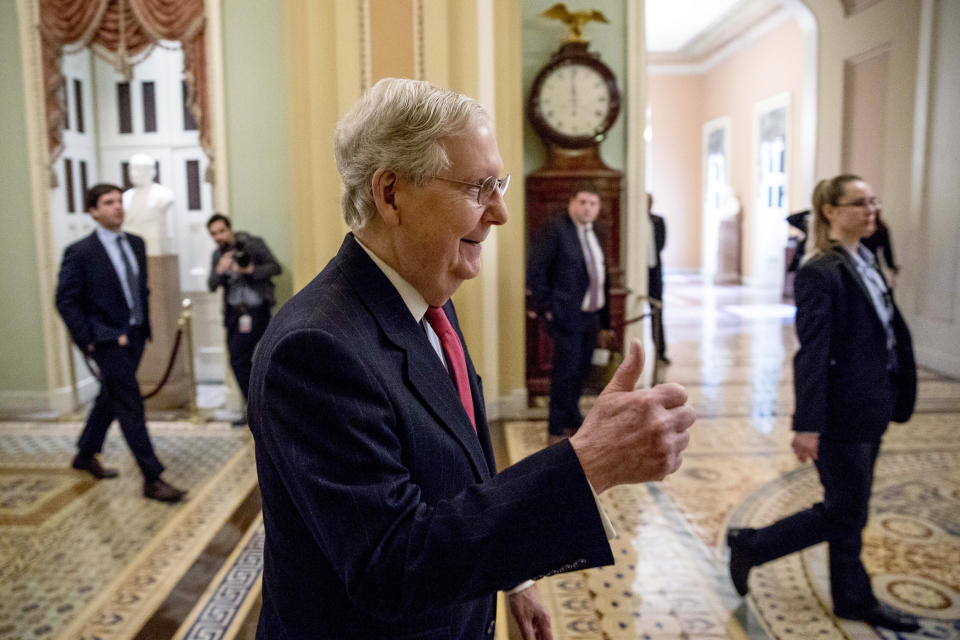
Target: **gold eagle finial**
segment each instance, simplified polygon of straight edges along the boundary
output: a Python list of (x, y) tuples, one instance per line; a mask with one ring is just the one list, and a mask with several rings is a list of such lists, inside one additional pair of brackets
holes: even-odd
[(591, 21), (596, 21), (606, 23), (610, 23), (600, 10), (585, 10), (570, 12), (564, 3), (558, 3), (553, 6), (541, 14), (543, 17), (560, 20), (569, 26), (570, 31), (564, 42), (587, 42), (582, 33), (582, 26)]

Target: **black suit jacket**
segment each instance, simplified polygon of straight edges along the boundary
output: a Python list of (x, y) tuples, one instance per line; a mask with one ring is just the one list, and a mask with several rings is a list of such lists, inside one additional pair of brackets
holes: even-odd
[[(605, 305), (597, 314), (599, 326), (584, 326), (584, 315), (580, 310), (589, 285), (589, 275), (575, 224), (568, 213), (564, 210), (545, 223), (539, 237), (531, 243), (527, 277), (529, 288), (532, 292), (537, 311), (543, 313), (548, 311), (552, 313), (554, 325), (568, 331), (595, 331), (600, 328), (610, 328), (609, 306), (609, 274), (606, 274), (604, 286)], [(594, 232), (601, 247), (604, 247), (604, 234), (594, 224)]]
[[(106, 250), (95, 232), (70, 245), (65, 249), (59, 274), (55, 302), (73, 340), (83, 351), (90, 344), (116, 341), (119, 336), (129, 331), (131, 310), (124, 295), (120, 279)], [(151, 335), (145, 245), (143, 239), (136, 235), (124, 232), (136, 258), (138, 269), (138, 290), (131, 293), (140, 296), (145, 320), (143, 329), (148, 340)]]
[(796, 325), (800, 348), (794, 359), (796, 409), (793, 422), (793, 430), (820, 433), (823, 438), (846, 441), (879, 441), (890, 421), (906, 422), (912, 414), (916, 398), (917, 380), (910, 333), (895, 303), (892, 323), (897, 343), (897, 372), (892, 390), (888, 380), (888, 359), (885, 330), (853, 261), (843, 248), (835, 246), (831, 251), (811, 259), (798, 270), (795, 282), (795, 295), (797, 307)]
[(665, 246), (666, 238), (666, 227), (664, 218), (658, 214), (650, 213), (650, 217), (653, 223), (654, 238), (656, 257), (656, 264), (654, 268), (659, 269), (662, 267), (661, 254)]
[[(567, 442), (547, 449), (496, 474), (479, 379), (466, 355), (477, 426), (475, 433), (443, 364), (394, 287), (349, 233), (336, 257), (276, 314), (260, 343), (251, 377), (248, 418), (254, 435), (266, 533), (262, 607), (258, 638), (492, 638), (496, 591), (545, 574), (613, 562), (591, 492), (575, 453)], [(460, 332), (452, 303), (444, 306), (454, 328)]]

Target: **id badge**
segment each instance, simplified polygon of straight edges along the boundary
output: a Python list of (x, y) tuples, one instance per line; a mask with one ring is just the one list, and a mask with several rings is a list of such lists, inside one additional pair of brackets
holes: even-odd
[(252, 330), (252, 319), (251, 315), (245, 313), (239, 317), (238, 322), (238, 329), (239, 333), (250, 333)]

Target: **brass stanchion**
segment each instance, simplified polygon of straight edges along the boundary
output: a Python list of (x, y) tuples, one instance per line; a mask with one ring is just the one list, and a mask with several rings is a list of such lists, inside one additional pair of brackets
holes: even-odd
[(197, 385), (195, 376), (193, 354), (192, 325), (192, 303), (189, 298), (185, 298), (182, 303), (183, 309), (178, 320), (178, 325), (182, 330), (185, 343), (185, 354), (189, 384), (189, 410), (190, 414), (189, 418), (191, 422), (197, 423), (201, 422), (197, 402)]

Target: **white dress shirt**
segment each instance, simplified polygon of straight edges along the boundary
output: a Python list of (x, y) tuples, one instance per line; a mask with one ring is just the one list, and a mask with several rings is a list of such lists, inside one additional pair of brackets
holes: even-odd
[[(605, 266), (604, 255), (594, 232), (592, 223), (583, 224), (574, 221), (585, 261), (589, 261), (592, 255), (597, 281), (598, 291), (597, 305), (593, 307), (590, 302), (590, 291), (589, 286), (582, 302), (581, 310), (587, 312), (600, 310), (605, 306), (604, 286), (605, 280)], [(590, 253), (586, 250), (589, 243)]]
[[(134, 300), (133, 296), (140, 294), (130, 290), (122, 257), (120, 253), (120, 248), (117, 239), (124, 236), (123, 232), (115, 232), (98, 225), (96, 229), (97, 236), (107, 253), (118, 277), (126, 300), (131, 313), (130, 323), (134, 324), (135, 320), (133, 316)], [(128, 239), (122, 243), (126, 255), (136, 278), (139, 274), (139, 266), (135, 255)]]

